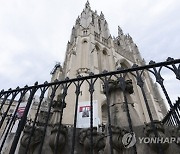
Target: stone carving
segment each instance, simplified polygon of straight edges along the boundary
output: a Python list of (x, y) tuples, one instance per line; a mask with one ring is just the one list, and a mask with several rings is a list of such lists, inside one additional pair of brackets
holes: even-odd
[(76, 18), (76, 23), (77, 25), (80, 24), (80, 20), (79, 15), (77, 19)]
[(123, 32), (121, 28), (120, 27), (119, 25), (118, 27), (118, 36), (124, 35), (123, 34)]
[(50, 138), (49, 140), (49, 144), (51, 148), (51, 149), (54, 153), (56, 146), (56, 144), (58, 144), (57, 146), (58, 150), (57, 148), (58, 153), (61, 153), (65, 146), (67, 139), (68, 130), (66, 126), (62, 125), (61, 126), (59, 130), (59, 134), (58, 143), (57, 143), (58, 127), (60, 126), (56, 125), (51, 132)]
[(151, 125), (151, 121), (150, 123), (145, 123), (144, 132), (147, 138), (148, 136), (151, 140), (156, 141), (156, 143), (149, 143), (149, 145), (153, 150), (157, 152), (158, 150), (157, 142), (162, 143), (161, 144), (161, 146), (163, 150), (165, 150), (169, 147), (169, 143), (167, 142), (165, 142), (166, 135), (165, 134), (165, 130), (163, 125), (160, 121), (156, 120), (153, 121), (153, 122), (155, 126), (156, 130), (158, 134), (158, 138), (156, 138), (152, 127)]
[[(117, 89), (120, 89), (121, 86), (118, 80), (112, 80), (110, 81), (109, 82), (109, 91), (111, 91), (111, 92)], [(126, 80), (125, 83), (126, 88), (125, 86), (125, 92), (130, 93), (128, 94), (132, 94), (134, 92), (133, 87), (132, 80)], [(105, 92), (105, 89), (104, 90)]]
[[(44, 126), (44, 123), (46, 123), (46, 121), (48, 113), (47, 111), (40, 111), (39, 115), (38, 116), (38, 125)], [(50, 118), (52, 115), (52, 113), (50, 113)]]
[(50, 124), (54, 125), (53, 126), (57, 124), (57, 126), (60, 121), (61, 116), (62, 112), (62, 107), (65, 108), (66, 107), (66, 103), (63, 104), (62, 99), (62, 95), (58, 95), (57, 98), (57, 100), (54, 100), (52, 107), (53, 107), (53, 112), (50, 122)]
[[(93, 129), (93, 134), (92, 132), (93, 138), (93, 152), (94, 154), (98, 154), (98, 153), (103, 151), (105, 147), (105, 138), (104, 134), (100, 133), (101, 132), (97, 132), (97, 128), (95, 126)], [(87, 129), (81, 129), (79, 133), (79, 142), (82, 146), (83, 145), (84, 150), (84, 154), (88, 154), (90, 153), (91, 143), (91, 129), (89, 128)]]
[[(28, 154), (38, 154), (38, 152), (41, 140), (43, 133), (43, 131), (41, 127), (35, 127), (33, 135), (32, 134), (31, 139), (28, 150)], [(26, 125), (24, 131), (23, 135), (21, 139), (21, 143), (22, 147), (26, 148), (28, 144), (30, 137), (33, 127), (29, 125)]]
[(122, 141), (122, 137), (125, 136), (123, 135), (127, 133), (128, 132), (124, 129), (119, 128), (121, 127), (111, 126), (112, 134), (112, 145), (113, 149), (117, 151), (118, 153), (122, 151), (124, 148)]

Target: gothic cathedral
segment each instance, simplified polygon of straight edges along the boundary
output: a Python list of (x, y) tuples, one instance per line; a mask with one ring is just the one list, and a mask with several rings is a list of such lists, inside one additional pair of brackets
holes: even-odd
[[(130, 68), (134, 63), (140, 66), (145, 65), (145, 63), (141, 56), (137, 46), (133, 41), (132, 37), (128, 34), (124, 34), (122, 29), (118, 27), (118, 37), (112, 37), (109, 31), (108, 24), (102, 12), (98, 15), (96, 11), (91, 10), (89, 2), (87, 2), (80, 16), (76, 20), (74, 27), (73, 25), (70, 41), (68, 41), (67, 46), (64, 64), (57, 66), (52, 74), (52, 82), (56, 79), (61, 80), (67, 77), (71, 79), (75, 78), (79, 75), (84, 76), (88, 76), (92, 72), (95, 74), (103, 73), (105, 71), (114, 71), (120, 68)], [(141, 92), (133, 76), (129, 75), (126, 77), (127, 81), (131, 82), (133, 86), (133, 92), (129, 92), (127, 97), (129, 109), (131, 114), (132, 122), (133, 126), (138, 126), (150, 121), (147, 112)], [(153, 82), (148, 72), (143, 72), (145, 91), (150, 107), (152, 113), (155, 120), (161, 120), (164, 116), (167, 110), (161, 97), (157, 87)], [(94, 114), (95, 118), (94, 121), (94, 125), (107, 124), (107, 109), (106, 98), (104, 94), (103, 83), (99, 80), (95, 84), (94, 105), (95, 109)], [(111, 115), (113, 118), (112, 123), (126, 126), (127, 124), (126, 114), (124, 110), (124, 99), (120, 91), (117, 93), (109, 96), (112, 97), (111, 106)], [(75, 89), (73, 86), (69, 88), (67, 97), (66, 98), (67, 105), (64, 112), (69, 114), (63, 114), (63, 124), (73, 124), (74, 113), (75, 103)], [(89, 93), (88, 89), (86, 84), (82, 84), (81, 88), (81, 92), (79, 98), (79, 104), (87, 105), (90, 100)], [(89, 127), (83, 122), (77, 122), (78, 127), (80, 128)], [(61, 93), (61, 89), (59, 89), (59, 93)]]

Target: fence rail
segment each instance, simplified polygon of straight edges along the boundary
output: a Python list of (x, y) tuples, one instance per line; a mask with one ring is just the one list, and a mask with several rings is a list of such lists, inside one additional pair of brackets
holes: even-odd
[[(94, 122), (93, 117), (94, 99), (96, 91), (96, 85), (99, 80), (103, 83), (103, 92), (106, 97), (107, 111), (107, 128), (110, 153), (114, 154), (114, 139), (113, 135), (114, 131), (114, 123), (112, 117), (112, 111), (111, 106), (113, 106), (110, 95), (112, 88), (118, 88), (122, 91), (128, 124), (128, 131), (133, 132), (134, 131), (132, 118), (128, 95), (133, 93), (132, 87), (135, 83), (139, 88), (141, 92), (150, 122), (150, 125), (156, 137), (158, 137), (158, 133), (152, 109), (148, 99), (147, 92), (145, 89), (145, 74), (149, 71), (156, 80), (156, 81), (160, 86), (164, 94), (170, 110), (162, 121), (163, 124), (171, 126), (179, 126), (180, 122), (180, 99), (174, 104), (171, 100), (164, 84), (164, 80), (161, 73), (163, 69), (167, 69), (173, 73), (177, 80), (180, 80), (180, 59), (169, 58), (164, 62), (156, 63), (152, 61), (147, 65), (142, 66), (134, 65), (130, 68), (120, 68), (116, 71), (109, 72), (105, 71), (100, 74), (89, 73), (89, 76), (78, 76), (72, 79), (66, 78), (62, 81), (57, 80), (50, 83), (46, 82), (43, 84), (38, 84), (37, 82), (32, 86), (26, 86), (22, 88), (10, 89), (6, 91), (2, 90), (0, 94), (1, 103), (0, 101), (0, 133), (1, 137), (0, 144), (0, 150), (2, 153), (9, 144), (9, 153), (14, 154), (22, 144), (24, 147), (24, 153), (32, 153), (32, 141), (34, 141), (34, 135), (38, 130), (40, 133), (40, 140), (38, 140), (38, 147), (36, 150), (37, 153), (42, 153), (47, 133), (50, 127), (52, 135), (56, 131), (55, 140), (51, 147), (54, 154), (61, 150), (59, 143), (62, 138), (61, 132), (66, 133), (66, 128), (62, 126), (63, 116), (70, 113), (64, 112), (64, 109), (69, 108), (68, 102), (66, 101), (67, 95), (71, 95), (68, 91), (72, 86), (75, 94), (74, 107), (73, 119), (72, 128), (72, 141), (70, 147), (71, 154), (75, 154), (77, 143), (77, 135), (78, 103), (82, 94), (81, 88), (84, 84), (89, 91), (90, 109), (90, 122), (89, 120), (90, 145), (89, 149), (90, 153), (96, 153), (93, 149), (95, 148), (94, 144)], [(12, 143), (8, 144), (8, 137), (15, 128), (15, 135), (11, 138)], [(158, 153), (164, 153), (161, 144), (157, 144)], [(135, 144), (133, 147), (133, 153), (137, 153), (137, 148)], [(40, 95), (36, 104), (35, 98), (36, 94)], [(30, 112), (34, 112), (33, 117), (29, 118)], [(134, 80), (129, 79), (128, 76), (134, 77)], [(36, 105), (35, 109), (31, 108), (35, 103)], [(24, 100), (28, 93), (28, 100)], [(45, 98), (48, 96), (47, 101)], [(23, 107), (22, 104), (26, 104)], [(23, 134), (30, 134), (28, 135)]]

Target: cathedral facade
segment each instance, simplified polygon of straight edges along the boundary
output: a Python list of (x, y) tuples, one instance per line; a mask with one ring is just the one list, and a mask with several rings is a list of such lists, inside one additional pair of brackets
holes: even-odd
[[(114, 71), (119, 69), (123, 69), (130, 68), (134, 64), (141, 66), (145, 65), (145, 63), (141, 56), (137, 46), (133, 41), (132, 37), (128, 34), (124, 34), (122, 29), (118, 27), (118, 37), (112, 37), (109, 31), (108, 24), (102, 12), (98, 15), (96, 11), (91, 10), (89, 2), (85, 3), (85, 7), (80, 15), (76, 20), (75, 24), (72, 29), (70, 40), (67, 44), (65, 59), (63, 66), (60, 65), (56, 66), (52, 74), (52, 82), (56, 79), (61, 80), (67, 78), (75, 78), (80, 75), (83, 76), (87, 76), (91, 73), (98, 74), (104, 71)], [(147, 112), (141, 92), (133, 76), (128, 74), (126, 77), (126, 80), (131, 80), (133, 85), (133, 93), (129, 94), (129, 98), (128, 103), (133, 115), (132, 116), (135, 125), (141, 125), (145, 122), (149, 122), (149, 118)], [(147, 96), (153, 116), (154, 120), (161, 120), (164, 116), (167, 111), (162, 98), (161, 97), (157, 87), (153, 82), (148, 72), (144, 72), (143, 75), (145, 86), (145, 92)], [(94, 97), (97, 114), (95, 115), (96, 121), (96, 125), (103, 124), (107, 124), (107, 106), (106, 99), (105, 95), (103, 91), (103, 81), (98, 80), (95, 85), (95, 92)], [(75, 87), (69, 87), (67, 98), (66, 96), (67, 107), (65, 109), (64, 113), (70, 113), (63, 115), (63, 123), (68, 124), (73, 124), (74, 113), (75, 105)], [(125, 121), (123, 113), (124, 99), (120, 91), (117, 96), (113, 96), (115, 100), (110, 104), (118, 104), (111, 107), (112, 114), (117, 118), (116, 122), (120, 120)], [(79, 97), (79, 104), (87, 104), (90, 100), (89, 92), (87, 88), (87, 84), (82, 84), (81, 89), (81, 93)], [(61, 93), (61, 90), (58, 91)]]
[[(172, 103), (165, 87), (160, 72), (162, 68), (167, 68), (175, 74), (177, 79), (180, 79), (179, 74), (179, 70), (180, 66), (174, 65), (180, 63), (180, 60), (175, 60), (169, 57), (166, 62), (156, 63), (152, 61), (149, 65), (146, 65), (140, 54), (137, 46), (129, 34), (124, 34), (122, 29), (118, 27), (116, 37), (112, 37), (109, 31), (108, 24), (102, 12), (98, 16), (97, 12), (92, 10), (88, 1), (87, 1), (82, 12), (77, 18), (67, 45), (64, 64), (57, 63), (51, 73), (52, 77), (50, 83), (38, 84), (37, 82), (32, 86), (25, 86), (24, 88), (10, 89), (7, 91), (0, 91), (0, 110), (0, 133), (1, 137), (0, 142), (0, 153), (21, 154), (27, 153), (32, 154), (46, 153), (49, 154), (61, 153), (68, 154), (77, 154), (81, 153), (86, 154), (141, 154), (145, 153), (150, 154), (174, 154), (179, 153), (179, 134), (180, 110), (180, 97), (176, 103)], [(170, 107), (170, 111), (167, 112), (165, 101), (162, 99), (161, 94), (156, 83), (158, 83), (159, 83)], [(151, 78), (152, 73), (156, 78), (155, 84)]]

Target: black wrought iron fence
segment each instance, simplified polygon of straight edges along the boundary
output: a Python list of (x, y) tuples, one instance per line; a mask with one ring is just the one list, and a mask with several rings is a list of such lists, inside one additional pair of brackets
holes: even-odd
[[(45, 146), (49, 136), (49, 145), (51, 149), (51, 152), (57, 154), (64, 148), (66, 142), (68, 142), (68, 148), (65, 153), (70, 153), (72, 154), (77, 153), (79, 146), (77, 142), (85, 146), (84, 150), (90, 153), (96, 153), (105, 148), (109, 153), (113, 154), (115, 150), (122, 150), (120, 140), (114, 137), (114, 133), (117, 133), (117, 130), (123, 134), (123, 132), (134, 132), (133, 122), (131, 112), (128, 95), (133, 93), (133, 85), (137, 85), (139, 87), (150, 121), (149, 127), (151, 128), (156, 137), (158, 137), (158, 129), (149, 100), (147, 94), (145, 87), (145, 81), (148, 71), (155, 77), (157, 83), (160, 85), (168, 103), (170, 110), (162, 121), (165, 124), (172, 126), (179, 126), (180, 123), (179, 100), (174, 104), (172, 102), (165, 87), (163, 78), (161, 74), (163, 68), (173, 72), (177, 80), (180, 80), (180, 59), (176, 59), (168, 58), (166, 62), (156, 63), (152, 61), (148, 65), (142, 66), (133, 65), (131, 68), (123, 69), (125, 68), (120, 68), (116, 71), (109, 72), (105, 71), (100, 74), (89, 73), (89, 76), (77, 76), (77, 78), (71, 79), (67, 78), (62, 81), (57, 80), (51, 83), (46, 82), (43, 84), (36, 83), (32, 86), (26, 86), (23, 88), (10, 89), (7, 91), (1, 90), (0, 95), (1, 100), (0, 107), (1, 114), (0, 118), (0, 134), (1, 132), (0, 149), (1, 153), (8, 151), (7, 153), (14, 154), (15, 152), (20, 153), (44, 153), (43, 149), (47, 150)], [(99, 85), (96, 85), (99, 80), (103, 86), (103, 92), (106, 97), (107, 113), (107, 122), (105, 127), (104, 125), (105, 132), (97, 131), (94, 127), (93, 112), (95, 95)], [(123, 103), (126, 111), (127, 123), (126, 131), (116, 125), (112, 117), (113, 115), (111, 107), (116, 105), (119, 102), (112, 103), (111, 96), (112, 89), (120, 90), (124, 101)], [(84, 84), (86, 89), (89, 93), (89, 103), (90, 101), (89, 110), (89, 129), (81, 130), (77, 129), (78, 109), (78, 104), (82, 95), (81, 89)], [(66, 122), (62, 119), (67, 115), (73, 119), (69, 125), (69, 129), (65, 126)], [(158, 153), (162, 154), (164, 150), (161, 144), (156, 144)], [(65, 99), (71, 95), (74, 103), (69, 105), (69, 102)], [(138, 153), (136, 145), (133, 145), (131, 153)], [(65, 109), (73, 107), (73, 113), (67, 112)], [(89, 140), (84, 144), (85, 136), (82, 135), (85, 133)], [(37, 94), (39, 95), (37, 102), (34, 99)], [(28, 93), (28, 100), (24, 100)], [(118, 140), (119, 145), (115, 145)], [(67, 137), (69, 132), (70, 139)], [(71, 92), (68, 91), (72, 88)], [(36, 104), (34, 108), (32, 106)]]
[[(170, 126), (178, 126), (180, 123), (179, 124), (180, 118), (180, 99), (178, 96), (178, 99), (174, 105), (173, 103), (173, 105), (170, 109), (166, 115), (163, 119), (163, 121), (162, 119), (163, 124)], [(174, 118), (174, 113), (176, 116), (175, 117), (177, 118)]]

